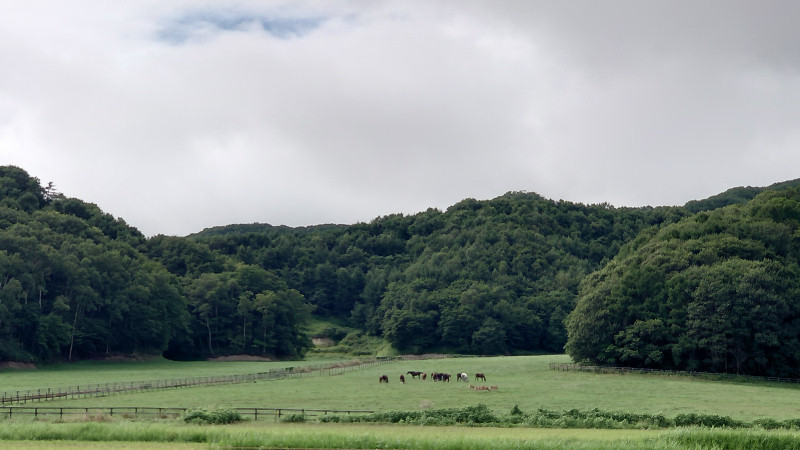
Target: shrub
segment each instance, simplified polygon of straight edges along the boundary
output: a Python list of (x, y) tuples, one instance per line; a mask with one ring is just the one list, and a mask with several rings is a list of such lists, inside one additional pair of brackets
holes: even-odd
[(188, 412), (184, 417), (184, 421), (188, 423), (228, 424), (243, 421), (244, 419), (240, 413), (231, 409), (220, 409), (209, 412), (204, 410), (193, 410)]
[(675, 417), (675, 426), (692, 426), (715, 427), (740, 428), (746, 425), (742, 422), (731, 418), (727, 416), (711, 415), (693, 413), (679, 414)]
[(752, 425), (760, 427), (764, 429), (777, 429), (786, 427), (790, 429), (791, 425), (787, 426), (787, 423), (781, 422), (771, 418), (758, 418), (752, 421)]
[(302, 423), (306, 422), (306, 418), (305, 414), (301, 413), (296, 413), (284, 417), (281, 422), (294, 423)]

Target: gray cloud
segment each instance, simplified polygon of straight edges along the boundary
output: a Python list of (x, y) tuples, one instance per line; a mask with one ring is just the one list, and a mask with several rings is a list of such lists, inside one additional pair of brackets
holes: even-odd
[(183, 235), (216, 225), (257, 222), (293, 225), (366, 222), (379, 215), (446, 207), (466, 197), (491, 198), (512, 190), (529, 190), (549, 197), (589, 203), (606, 201), (619, 206), (679, 204), (739, 185), (763, 185), (798, 177), (800, 133), (796, 125), (800, 111), (799, 34), (791, 22), (798, 11), (794, 3), (706, 2), (394, 2), (237, 2), (127, 2), (123, 6), (88, 0), (68, 6), (17, 3), (0, 16), (0, 65), (15, 69), (0, 71), (0, 156), (5, 164), (17, 164), (44, 181), (53, 181), (63, 193), (93, 202), (145, 232)]

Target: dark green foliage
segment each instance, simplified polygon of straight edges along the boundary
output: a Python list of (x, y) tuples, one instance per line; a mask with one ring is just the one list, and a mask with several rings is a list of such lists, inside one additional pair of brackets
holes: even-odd
[[(567, 337), (562, 321), (573, 308), (581, 278), (613, 257), (621, 246), (646, 227), (673, 222), (686, 214), (679, 208), (614, 208), (607, 205), (584, 205), (546, 199), (530, 193), (510, 193), (490, 201), (465, 200), (442, 212), (433, 208), (414, 216), (392, 215), (349, 226), (335, 225), (301, 228), (275, 227), (264, 224), (234, 225), (209, 229), (185, 239), (157, 237), (148, 241), (149, 255), (163, 262), (172, 273), (185, 278), (190, 298), (199, 279), (210, 273), (220, 276), (229, 270), (213, 260), (259, 267), (279, 277), (287, 287), (300, 293), (318, 316), (337, 318), (372, 335), (384, 337), (398, 349), (408, 352), (447, 350), (463, 353), (496, 354), (531, 351), (562, 351)], [(223, 300), (213, 321), (205, 322), (212, 309), (193, 309), (197, 331), (191, 347), (202, 353), (224, 353), (229, 346), (216, 341), (236, 324), (221, 326), (234, 308), (223, 309)]]
[(785, 426), (788, 425), (784, 422), (774, 419), (770, 418), (760, 418), (753, 420), (752, 425), (765, 429), (769, 429), (792, 428), (797, 426)]
[(0, 166), (0, 207), (7, 207), (12, 209), (25, 211), (29, 213), (41, 208), (47, 203), (47, 198), (45, 189), (41, 187), (38, 179), (30, 176), (23, 169), (13, 166)]
[(298, 357), (310, 346), (310, 340), (300, 328), (312, 310), (299, 292), (288, 287), (280, 277), (259, 267), (239, 263), (210, 249), (207, 244), (185, 239), (157, 237), (148, 241), (135, 229), (103, 212), (95, 205), (54, 193), (51, 185), (45, 188), (19, 168), (0, 166), (0, 360), (32, 361), (71, 360), (119, 354), (165, 353), (175, 357), (199, 357), (213, 355), (218, 349), (224, 353), (242, 352)]
[(246, 419), (236, 410), (228, 409), (218, 409), (213, 411), (201, 410), (195, 410), (187, 412), (184, 417), (184, 421), (188, 423), (207, 424), (228, 424), (240, 422)]
[(281, 419), (282, 422), (293, 423), (301, 423), (306, 422), (306, 418), (305, 414), (299, 413), (294, 413), (296, 414), (291, 414), (286, 416)]
[(731, 188), (722, 193), (710, 197), (706, 199), (689, 201), (685, 204), (685, 208), (692, 213), (696, 213), (702, 211), (708, 211), (735, 204), (744, 204), (756, 197), (759, 194), (767, 190), (778, 190), (790, 187), (796, 187), (800, 184), (800, 180), (792, 180), (783, 182), (776, 183), (767, 187), (751, 187), (753, 186)]
[[(563, 351), (565, 343), (574, 359), (637, 366), (792, 376), (797, 373), (800, 326), (798, 318), (800, 200), (786, 184), (771, 186), (746, 205), (706, 211), (716, 198), (692, 210), (704, 210), (691, 218), (687, 208), (618, 208), (549, 200), (532, 193), (512, 192), (491, 200), (466, 199), (443, 211), (432, 209), (412, 216), (393, 214), (365, 223), (294, 228), (258, 224), (219, 226), (185, 238), (161, 236), (149, 238), (92, 204), (64, 196), (15, 167), (0, 168), (0, 359), (77, 359), (121, 353), (162, 353), (167, 357), (185, 359), (240, 353), (299, 358), (312, 346), (303, 325), (313, 313), (355, 329), (336, 346), (357, 353), (362, 342), (385, 339), (402, 352), (444, 351), (479, 354)], [(749, 189), (727, 192), (722, 203), (741, 203), (752, 194)]]
[(478, 424), (491, 424), (500, 422), (499, 418), (483, 403), (472, 407), (440, 409), (419, 411), (396, 411), (370, 414), (361, 416), (348, 416), (346, 421), (343, 416), (335, 416), (339, 419), (324, 419), (323, 421), (375, 422), (380, 423), (400, 423), (426, 425)]
[(536, 412), (523, 415), (522, 422), (529, 426), (552, 428), (599, 428), (603, 429), (644, 428), (668, 428), (674, 426), (674, 421), (660, 414), (645, 414), (616, 411), (605, 411), (594, 409), (586, 411), (574, 409), (560, 412), (540, 408)]
[(733, 419), (727, 416), (691, 413), (686, 414), (682, 413), (677, 415), (674, 419), (674, 425), (679, 427), (686, 426), (697, 426), (713, 428), (741, 428), (747, 426), (744, 422)]
[(783, 429), (796, 430), (800, 424), (800, 419), (780, 421), (768, 418), (757, 419), (750, 423), (737, 420), (727, 416), (692, 413), (683, 413), (671, 418), (658, 414), (636, 413), (621, 411), (604, 411), (600, 409), (556, 411), (541, 408), (531, 413), (525, 413), (515, 406), (508, 415), (496, 415), (484, 405), (480, 404), (471, 407), (415, 411), (397, 411), (359, 415), (332, 415), (321, 418), (320, 422), (335, 422), (398, 423), (424, 425), (451, 425), (456, 424), (506, 426), (517, 425), (542, 428), (584, 428), (607, 429), (665, 429), (677, 427), (694, 427), (739, 429), (744, 428)]
[(800, 189), (767, 190), (745, 205), (735, 205), (694, 216), (643, 234), (629, 244), (607, 265), (584, 280), (576, 307), (567, 320), (569, 338), (566, 349), (575, 360), (610, 365), (775, 376), (798, 377), (800, 373), (797, 349), (800, 343)]
[[(0, 343), (0, 359), (29, 360), (33, 357), (42, 360), (86, 358), (113, 353), (161, 352), (172, 338), (181, 332), (186, 323), (187, 313), (175, 278), (140, 253), (137, 247), (144, 242), (139, 232), (101, 212), (96, 206), (54, 194), (51, 189), (38, 188), (38, 181), (17, 168), (1, 168), (3, 204), (15, 207), (15, 201), (32, 194), (38, 201), (13, 214), (7, 206), (0, 216), (10, 219), (0, 227)], [(13, 174), (13, 182), (8, 181), (8, 174)]]

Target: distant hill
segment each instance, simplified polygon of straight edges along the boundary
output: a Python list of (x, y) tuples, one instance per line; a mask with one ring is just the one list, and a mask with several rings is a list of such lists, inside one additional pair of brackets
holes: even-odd
[(312, 316), (342, 325), (342, 329), (328, 329), (331, 338), (354, 332), (346, 342), (361, 342), (364, 334), (385, 340), (402, 352), (443, 351), (486, 354), (562, 351), (568, 338), (564, 320), (573, 309), (587, 276), (605, 267), (620, 251), (670, 225), (680, 223), (698, 211), (747, 201), (760, 191), (798, 185), (797, 180), (760, 188), (739, 188), (681, 207), (618, 208), (607, 204), (590, 205), (550, 199), (528, 192), (510, 192), (490, 200), (464, 199), (443, 211), (432, 208), (414, 215), (393, 214), (350, 225), (327, 224), (307, 227), (237, 224), (213, 227), (186, 237), (155, 236), (147, 239), (135, 228), (84, 201), (63, 196), (17, 167), (0, 167), (0, 355), (0, 360), (52, 360), (89, 358), (113, 353), (156, 352), (171, 358), (199, 358), (242, 353), (289, 358), (300, 357), (313, 345), (303, 326)]
[(277, 226), (264, 223), (252, 223), (250, 224), (232, 224), (207, 228), (199, 232), (188, 235), (189, 238), (208, 238), (216, 236), (256, 233), (266, 233), (286, 231), (291, 230), (312, 232), (345, 227), (348, 225), (327, 224), (299, 227), (291, 227), (283, 225)]
[(766, 190), (778, 190), (790, 187), (800, 186), (800, 179), (779, 182), (766, 187), (736, 187), (729, 189), (722, 193), (707, 198), (702, 200), (695, 200), (687, 202), (684, 206), (689, 212), (694, 213), (702, 211), (709, 211), (733, 204), (744, 204), (756, 197), (757, 195)]

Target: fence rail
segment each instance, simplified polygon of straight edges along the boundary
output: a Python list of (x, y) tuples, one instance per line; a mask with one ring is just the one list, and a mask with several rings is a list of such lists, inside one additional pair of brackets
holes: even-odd
[(296, 377), (325, 376), (336, 375), (351, 371), (364, 369), (402, 360), (432, 359), (447, 358), (447, 355), (430, 354), (432, 355), (411, 355), (391, 357), (383, 357), (355, 360), (344, 362), (274, 369), (264, 372), (234, 375), (179, 378), (175, 379), (103, 383), (51, 388), (44, 388), (24, 390), (12, 392), (3, 392), (0, 398), (0, 406), (15, 404), (25, 404), (29, 402), (104, 396), (127, 392), (143, 392), (203, 385), (244, 383), (265, 380), (275, 380)]
[(573, 371), (588, 372), (610, 374), (621, 374), (630, 373), (649, 374), (672, 375), (712, 378), (719, 378), (735, 380), (751, 380), (786, 383), (800, 383), (800, 378), (778, 377), (766, 377), (746, 375), (691, 371), (683, 371), (656, 369), (624, 367), (583, 365), (571, 363), (549, 363), (550, 370), (565, 371)]
[[(66, 416), (81, 415), (85, 416), (102, 415), (127, 417), (154, 416), (161, 418), (178, 417), (193, 409), (180, 407), (47, 407), (5, 406), (0, 408), (0, 417), (11, 419), (18, 416), (49, 417), (57, 416), (62, 419)], [(293, 414), (301, 414), (305, 416), (318, 416), (332, 414), (369, 414), (375, 412), (367, 410), (339, 410), (317, 409), (273, 408), (249, 407), (236, 407), (231, 409), (246, 417), (251, 417), (256, 421), (260, 418), (273, 417), (278, 420), (283, 416)]]

